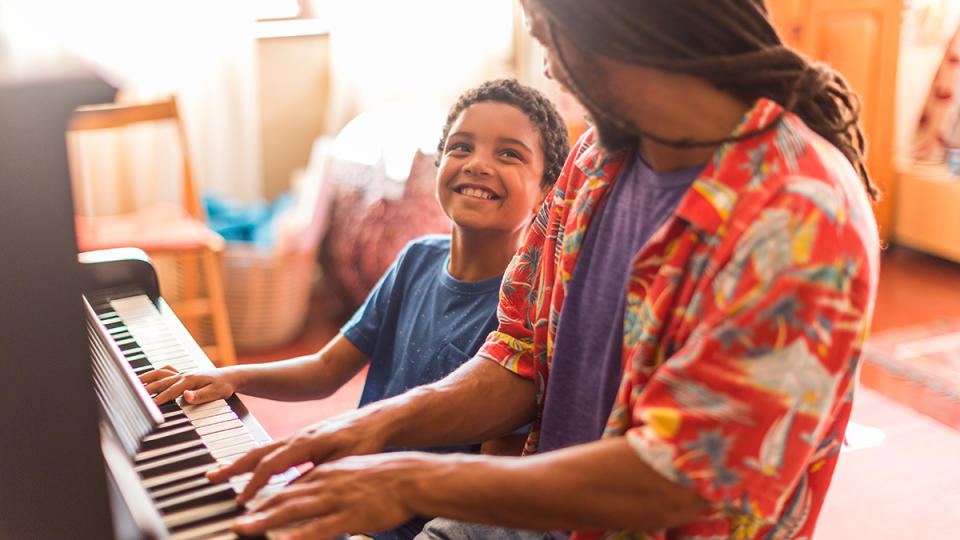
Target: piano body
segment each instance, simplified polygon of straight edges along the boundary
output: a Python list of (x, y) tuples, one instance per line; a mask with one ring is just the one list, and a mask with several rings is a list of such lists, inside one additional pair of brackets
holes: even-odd
[[(154, 405), (135, 376), (157, 362), (186, 368), (212, 365), (167, 307), (159, 293), (152, 268), (141, 252), (90, 253), (78, 260), (64, 133), (70, 113), (77, 105), (112, 101), (115, 89), (66, 57), (18, 58), (0, 36), (0, 360), (0, 526), (0, 539), (228, 538), (226, 523), (240, 511), (231, 494), (239, 485), (209, 485), (201, 474), (217, 461), (224, 461), (270, 439), (237, 398), (202, 406)], [(275, 479), (277, 486), (296, 474), (291, 472)]]
[[(144, 252), (131, 248), (79, 254), (87, 278), (83, 296), (95, 391), (99, 405), (101, 446), (115, 498), (124, 508), (114, 508), (114, 515), (126, 518), (116, 526), (123, 536), (184, 540), (198, 538), (236, 538), (230, 531), (231, 521), (246, 510), (233, 500), (244, 485), (244, 476), (225, 484), (211, 484), (203, 474), (220, 463), (230, 461), (271, 440), (237, 396), (200, 405), (172, 402), (156, 407), (137, 378), (141, 374), (167, 364), (183, 372), (214, 367), (161, 297), (156, 276)], [(295, 470), (273, 478), (265, 494), (297, 477)]]

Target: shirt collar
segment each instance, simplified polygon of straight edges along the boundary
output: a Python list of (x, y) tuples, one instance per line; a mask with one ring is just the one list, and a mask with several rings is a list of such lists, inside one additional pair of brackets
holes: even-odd
[[(716, 231), (729, 217), (742, 191), (750, 181), (756, 178), (756, 170), (749, 166), (752, 159), (758, 168), (766, 162), (769, 141), (776, 128), (758, 134), (742, 141), (724, 143), (717, 151), (680, 202), (675, 214), (697, 227), (711, 233)], [(621, 172), (632, 151), (605, 153), (595, 141), (595, 134), (592, 129), (586, 136), (574, 163), (590, 180), (592, 187), (606, 187)], [(782, 107), (772, 100), (761, 98), (754, 103), (729, 136), (734, 137), (768, 126), (780, 118)]]

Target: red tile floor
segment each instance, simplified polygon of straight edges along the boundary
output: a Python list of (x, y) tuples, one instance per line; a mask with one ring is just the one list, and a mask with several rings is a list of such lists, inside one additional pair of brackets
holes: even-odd
[[(950, 418), (960, 418), (960, 404), (870, 361), (865, 361), (851, 421), (883, 439), (879, 442), (852, 438), (853, 446), (841, 456), (817, 528), (816, 540), (903, 539), (934, 540), (960, 538), (960, 423), (952, 424)], [(878, 340), (903, 328), (936, 321), (960, 320), (960, 265), (899, 247), (890, 247), (884, 255), (872, 334)], [(242, 398), (273, 438), (282, 438), (315, 421), (356, 406), (366, 373), (361, 373), (327, 400), (298, 403), (280, 403), (248, 397)], [(331, 321), (325, 314), (325, 298), (317, 292), (302, 334), (295, 342), (269, 352), (239, 354), (241, 362), (265, 362), (316, 351), (335, 334), (341, 321)], [(939, 369), (956, 369), (950, 376), (960, 374), (960, 361), (942, 365)]]

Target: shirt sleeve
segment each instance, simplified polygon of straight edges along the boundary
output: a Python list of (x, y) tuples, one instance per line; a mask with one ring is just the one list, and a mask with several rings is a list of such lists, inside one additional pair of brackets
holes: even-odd
[[(734, 254), (703, 293), (715, 296), (695, 327), (691, 337), (655, 370), (630, 406), (633, 427), (626, 436), (639, 456), (661, 475), (754, 522), (768, 522), (780, 514), (788, 497), (805, 481), (818, 453), (839, 451), (846, 412), (852, 393), (860, 350), (872, 306), (868, 273), (873, 265), (854, 236), (822, 216), (818, 220), (781, 208), (765, 214), (738, 242)], [(815, 226), (820, 236), (807, 244), (796, 228)]]
[(541, 261), (548, 223), (558, 196), (556, 190), (542, 206), (526, 234), (524, 241), (506, 269), (501, 287), (497, 313), (498, 319), (498, 328), (488, 336), (476, 355), (495, 361), (520, 376), (537, 381), (541, 379), (534, 346), (534, 322), (538, 317), (539, 297), (543, 292), (541, 287), (543, 266)]
[(384, 322), (392, 303), (396, 301), (394, 292), (397, 286), (402, 263), (409, 250), (409, 244), (401, 252), (368, 294), (363, 304), (339, 330), (351, 343), (368, 356), (372, 356), (376, 347)]

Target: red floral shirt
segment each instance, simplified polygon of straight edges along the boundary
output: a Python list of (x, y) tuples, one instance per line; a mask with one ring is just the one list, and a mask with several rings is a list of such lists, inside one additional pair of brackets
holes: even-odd
[[(838, 456), (849, 415), (862, 346), (874, 304), (879, 262), (878, 233), (860, 180), (842, 154), (789, 113), (775, 127), (741, 142), (724, 144), (687, 192), (676, 211), (634, 258), (627, 293), (622, 349), (623, 377), (603, 438), (625, 436), (640, 458), (660, 474), (714, 502), (711, 512), (691, 524), (669, 531), (575, 533), (573, 537), (660, 538), (799, 538), (811, 535)], [(549, 381), (555, 334), (566, 291), (587, 228), (629, 156), (601, 153), (589, 131), (571, 154), (554, 190), (505, 275), (499, 310), (500, 325), (478, 353), (537, 383), (540, 404)], [(761, 98), (745, 117), (733, 135), (771, 124), (782, 111), (776, 103)], [(536, 452), (539, 430), (535, 424), (525, 451)]]

